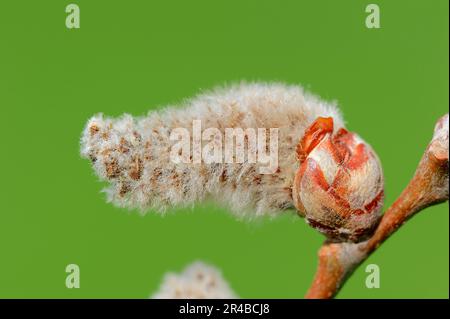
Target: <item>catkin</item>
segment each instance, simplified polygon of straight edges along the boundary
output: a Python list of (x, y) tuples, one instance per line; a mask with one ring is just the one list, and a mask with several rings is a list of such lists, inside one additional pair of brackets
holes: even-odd
[(237, 296), (223, 277), (221, 272), (215, 267), (198, 261), (189, 265), (179, 274), (171, 272), (165, 274), (162, 282), (157, 292), (150, 297), (153, 299), (235, 299)]
[[(281, 211), (293, 207), (292, 188), (294, 177), (299, 165), (296, 155), (296, 147), (306, 128), (318, 117), (333, 117), (336, 130), (343, 126), (343, 122), (335, 104), (324, 102), (315, 96), (305, 92), (301, 87), (278, 84), (254, 83), (243, 83), (234, 86), (212, 90), (182, 103), (178, 106), (170, 106), (158, 111), (151, 111), (146, 117), (134, 117), (127, 114), (115, 119), (98, 114), (94, 116), (88, 121), (81, 138), (81, 155), (90, 160), (96, 173), (101, 179), (110, 182), (105, 190), (108, 200), (121, 207), (136, 208), (143, 212), (151, 210), (163, 213), (171, 206), (190, 206), (198, 202), (210, 198), (229, 207), (238, 216), (252, 217), (264, 215), (275, 216)], [(170, 138), (171, 131), (176, 128), (185, 128), (191, 131), (193, 120), (201, 120), (202, 128), (218, 128), (223, 134), (226, 128), (278, 128), (278, 168), (271, 174), (261, 174), (259, 170), (261, 163), (188, 163), (174, 163), (170, 157), (170, 150), (174, 143)]]

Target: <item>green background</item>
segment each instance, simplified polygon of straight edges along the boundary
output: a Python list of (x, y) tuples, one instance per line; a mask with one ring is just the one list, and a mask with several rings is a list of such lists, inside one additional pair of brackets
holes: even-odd
[[(292, 214), (255, 223), (241, 222), (212, 204), (199, 205), (194, 211), (178, 211), (165, 217), (150, 213), (144, 216), (108, 205), (101, 190), (105, 185), (97, 180), (88, 162), (79, 157), (79, 137), (88, 118), (99, 111), (114, 117), (126, 112), (137, 115), (196, 94), (201, 90), (244, 79), (301, 84), (326, 99), (339, 101), (350, 130), (357, 132), (374, 147), (381, 159), (385, 173), (386, 205), (390, 205), (409, 180), (431, 136), (435, 121), (448, 110), (448, 1), (376, 1), (381, 10), (381, 29), (366, 29), (365, 24), (365, 6), (372, 1), (99, 1), (77, 0), (81, 13), (81, 29), (65, 28), (65, 6), (72, 1), (2, 1), (0, 8), (0, 132), (1, 136), (0, 231), (0, 297), (47, 297), (76, 298), (81, 297), (146, 298), (157, 289), (164, 273), (170, 270), (179, 271), (192, 261), (200, 259), (218, 266), (239, 296), (249, 298), (302, 298), (315, 272), (317, 251), (324, 238)], [(360, 267), (339, 293), (338, 298), (449, 298), (449, 235), (448, 202), (428, 209), (413, 218)], [(366, 289), (364, 266), (374, 262), (381, 268), (381, 289)], [(81, 270), (81, 289), (67, 289), (65, 268), (68, 263), (77, 263)]]

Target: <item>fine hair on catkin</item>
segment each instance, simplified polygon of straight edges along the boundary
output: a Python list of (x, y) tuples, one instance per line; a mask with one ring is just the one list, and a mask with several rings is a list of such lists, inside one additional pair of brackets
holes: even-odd
[[(109, 185), (105, 190), (108, 200), (121, 207), (136, 208), (143, 212), (154, 210), (163, 214), (171, 206), (191, 206), (197, 202), (210, 198), (227, 206), (239, 217), (275, 216), (283, 210), (293, 207), (292, 188), (294, 177), (299, 165), (296, 155), (296, 147), (306, 128), (318, 117), (333, 117), (335, 129), (343, 128), (343, 120), (335, 104), (326, 102), (307, 92), (300, 86), (275, 83), (242, 83), (205, 92), (176, 106), (168, 106), (160, 110), (149, 112), (147, 116), (137, 117), (125, 114), (117, 118), (110, 118), (100, 114), (93, 116), (88, 122), (81, 136), (81, 155), (91, 160), (94, 170), (101, 180), (109, 181)], [(185, 128), (191, 130), (193, 120), (201, 120), (202, 128), (217, 128), (223, 133), (226, 128), (278, 128), (278, 167), (273, 174), (260, 174), (258, 168), (263, 164), (246, 162), (242, 163), (174, 163), (170, 157), (170, 151), (174, 142), (170, 140), (170, 132), (176, 128)]]

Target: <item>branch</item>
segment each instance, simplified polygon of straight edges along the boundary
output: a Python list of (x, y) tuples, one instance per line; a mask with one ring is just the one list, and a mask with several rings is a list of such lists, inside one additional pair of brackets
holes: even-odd
[(426, 150), (411, 181), (392, 206), (388, 208), (373, 235), (369, 240), (358, 243), (337, 243), (325, 242), (319, 251), (319, 264), (314, 280), (305, 298), (332, 298), (337, 293), (351, 273), (406, 221), (415, 214), (429, 206), (449, 200), (449, 115), (445, 114), (436, 124), (433, 137)]

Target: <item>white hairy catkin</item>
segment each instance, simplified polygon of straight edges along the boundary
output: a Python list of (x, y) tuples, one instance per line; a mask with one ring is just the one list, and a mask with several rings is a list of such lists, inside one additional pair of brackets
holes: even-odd
[(150, 297), (153, 299), (232, 299), (237, 298), (237, 296), (223, 277), (220, 271), (214, 267), (201, 262), (194, 262), (184, 269), (184, 271), (179, 274), (173, 273), (166, 273), (158, 291)]
[[(109, 201), (121, 207), (137, 208), (144, 212), (152, 209), (162, 213), (170, 206), (186, 206), (210, 198), (227, 205), (239, 216), (259, 216), (264, 215), (275, 216), (281, 211), (293, 207), (292, 188), (295, 174), (299, 166), (296, 152), (296, 148), (306, 128), (319, 117), (332, 117), (336, 130), (344, 126), (339, 112), (334, 104), (325, 102), (306, 92), (301, 87), (278, 84), (252, 83), (243, 83), (229, 87), (216, 89), (200, 95), (177, 106), (170, 106), (159, 111), (151, 111), (146, 117), (134, 117), (126, 114), (116, 119), (105, 117), (101, 114), (92, 117), (88, 122), (81, 138), (81, 155), (90, 159), (97, 174), (102, 180), (106, 180), (111, 184), (106, 190)], [(259, 163), (215, 163), (211, 164), (175, 163), (170, 159), (170, 151), (175, 142), (170, 140), (170, 132), (176, 128), (185, 128), (192, 132), (192, 120), (201, 120), (202, 128), (218, 128), (224, 136), (225, 128), (278, 128), (278, 167), (273, 174), (260, 174), (259, 167), (267, 165)]]

